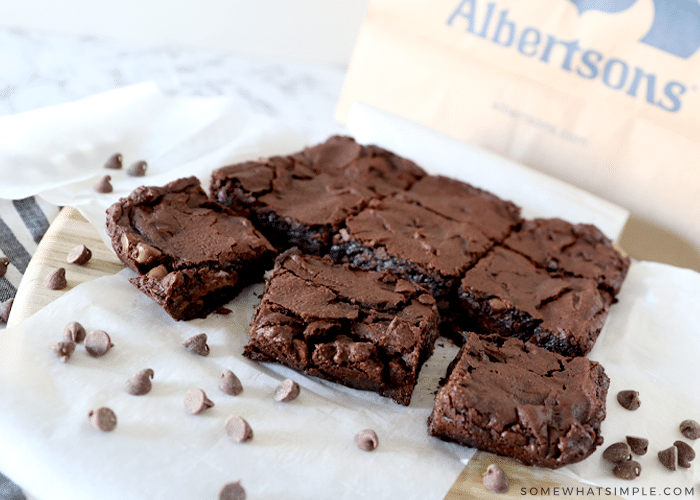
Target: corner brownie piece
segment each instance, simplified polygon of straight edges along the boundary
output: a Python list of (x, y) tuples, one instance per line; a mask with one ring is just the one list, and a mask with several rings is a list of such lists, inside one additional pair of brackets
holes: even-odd
[(436, 396), (434, 408), (428, 420), (429, 433), (433, 436), (519, 460), (524, 464), (555, 468), (580, 461), (588, 456), (602, 443), (601, 424), (606, 415), (606, 398), (609, 386), (609, 379), (601, 365), (584, 357), (567, 358), (513, 338), (501, 339), (496, 343), (483, 339), (472, 333), (467, 337), (458, 357), (450, 368), (447, 380)]
[(202, 317), (231, 300), (243, 287), (261, 279), (265, 270), (271, 266), (275, 253), (274, 248), (246, 219), (235, 215), (228, 209), (208, 199), (195, 176), (172, 182), (162, 187), (139, 187), (107, 210), (107, 230), (115, 251), (123, 263), (140, 275), (130, 281), (165, 309), (174, 319), (183, 320)]
[(248, 216), (279, 250), (297, 246), (307, 253), (319, 255), (327, 253), (333, 235), (343, 224), (346, 218), (364, 208), (371, 199), (388, 195), (408, 188), (418, 179), (425, 175), (424, 171), (412, 162), (377, 146), (362, 146), (349, 137), (333, 136), (325, 142), (289, 156), (279, 156), (223, 167), (212, 172), (210, 195), (220, 203), (243, 215)]
[(389, 273), (368, 272), (333, 263), (329, 258), (303, 255), (296, 249), (291, 249), (279, 256), (252, 321), (249, 342), (244, 351), (245, 356), (258, 361), (275, 361), (301, 372), (358, 389), (374, 391), (404, 405), (408, 405), (422, 365), (432, 352), (437, 335), (438, 312), (433, 297), (421, 288)]
[(603, 326), (613, 299), (609, 293), (599, 289), (596, 281), (584, 278), (553, 276), (543, 269), (537, 267), (525, 257), (511, 250), (497, 246), (465, 274), (458, 289), (462, 327), (486, 335), (513, 336), (567, 356), (579, 356), (587, 354), (592, 348)]
[(594, 279), (600, 286), (614, 296), (619, 292), (630, 265), (630, 259), (614, 248), (612, 241), (593, 225), (587, 224), (573, 224), (558, 218), (528, 220), (504, 242), (505, 246), (526, 256), (538, 266), (547, 269), (550, 273)]

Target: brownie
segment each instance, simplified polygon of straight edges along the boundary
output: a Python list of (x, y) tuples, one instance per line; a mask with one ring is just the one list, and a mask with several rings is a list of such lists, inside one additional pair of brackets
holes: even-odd
[(442, 439), (517, 459), (524, 464), (555, 468), (583, 460), (602, 444), (601, 423), (606, 415), (605, 401), (610, 382), (601, 365), (584, 357), (565, 357), (511, 337), (494, 342), (481, 338), (473, 333), (468, 335), (458, 357), (451, 365), (447, 380), (436, 396), (434, 408), (428, 420), (429, 433)]
[(594, 279), (600, 287), (608, 291), (614, 296), (619, 292), (630, 265), (630, 259), (614, 248), (612, 241), (608, 238), (595, 226), (588, 224), (573, 224), (558, 218), (538, 219), (525, 221), (520, 228), (508, 237), (503, 245), (526, 256), (538, 266), (547, 269), (550, 273)]
[(579, 356), (587, 354), (592, 348), (603, 326), (613, 299), (609, 293), (599, 289), (596, 281), (592, 279), (552, 275), (518, 253), (498, 245), (464, 275), (458, 290), (462, 327), (487, 335), (513, 336), (567, 356)]
[(290, 249), (278, 257), (273, 271), (267, 281), (261, 301), (251, 322), (250, 340), (244, 351), (245, 356), (258, 361), (274, 361), (306, 374), (339, 383), (352, 388), (374, 391), (403, 405), (408, 405), (422, 365), (433, 350), (437, 334), (438, 313), (433, 297), (420, 287), (388, 273), (359, 270), (333, 263), (329, 258), (301, 254), (298, 249)]
[(372, 200), (409, 188), (418, 179), (425, 175), (424, 171), (412, 162), (377, 146), (363, 146), (346, 136), (332, 136), (325, 142), (288, 156), (279, 156), (222, 167), (212, 173), (210, 190), (212, 198), (237, 212), (250, 218), (269, 240), (280, 250), (294, 246), (301, 248), (304, 252), (319, 255), (327, 253), (334, 233), (341, 227), (348, 216), (357, 213)]
[(249, 220), (236, 215), (229, 209), (208, 199), (196, 177), (178, 179), (162, 187), (140, 187), (107, 209), (107, 228), (114, 250), (123, 263), (139, 274), (131, 282), (160, 305), (176, 320), (185, 320), (202, 317), (231, 300), (243, 287), (262, 279), (263, 274), (272, 264), (275, 252), (273, 247)]

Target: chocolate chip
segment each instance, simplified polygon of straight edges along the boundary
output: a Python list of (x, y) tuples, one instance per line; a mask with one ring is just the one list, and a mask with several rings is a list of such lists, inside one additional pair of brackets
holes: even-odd
[(106, 354), (114, 346), (111, 341), (110, 335), (101, 330), (96, 330), (86, 335), (85, 342), (85, 348), (89, 355), (96, 357), (100, 357)]
[(67, 287), (66, 272), (65, 268), (61, 267), (52, 272), (45, 280), (45, 285), (48, 289), (55, 290), (62, 290)]
[(643, 455), (647, 453), (649, 443), (648, 439), (639, 437), (627, 436), (626, 440), (629, 445), (632, 452), (637, 455)]
[(696, 455), (694, 449), (688, 444), (682, 441), (678, 440), (674, 442), (674, 444), (678, 451), (678, 465), (685, 468), (689, 468)]
[(627, 443), (623, 442), (619, 442), (611, 445), (605, 449), (602, 455), (603, 459), (604, 459), (610, 462), (617, 463), (625, 461), (631, 459), (631, 451), (630, 447)]
[(688, 439), (694, 440), (700, 438), (700, 425), (696, 420), (688, 419), (681, 422), (680, 427), (680, 431), (682, 435)]
[(62, 332), (63, 338), (67, 340), (71, 341), (75, 343), (82, 343), (86, 336), (86, 332), (84, 328), (80, 323), (76, 322), (69, 322), (64, 328)]
[(482, 477), (482, 482), (485, 488), (491, 492), (500, 494), (508, 492), (509, 487), (509, 481), (504, 471), (496, 464), (490, 464), (487, 468)]
[(628, 480), (632, 480), (640, 476), (641, 470), (641, 466), (639, 462), (633, 460), (629, 460), (617, 464), (613, 469), (613, 474), (618, 478)]
[(220, 306), (215, 308), (214, 312), (221, 315), (228, 315), (232, 313), (232, 310), (222, 306)]
[(203, 356), (208, 356), (210, 349), (207, 343), (207, 336), (204, 332), (193, 336), (187, 339), (183, 342), (183, 346), (189, 351), (195, 354)]
[(223, 486), (218, 495), (218, 500), (246, 500), (246, 493), (243, 487), (241, 486), (240, 481), (233, 483), (229, 483)]
[(147, 161), (139, 160), (131, 165), (127, 170), (127, 174), (131, 176), (138, 177), (144, 176), (146, 172), (147, 166)]
[(626, 409), (632, 411), (636, 410), (640, 407), (639, 392), (632, 390), (622, 390), (617, 395), (617, 399), (620, 405)]
[(186, 394), (184, 400), (184, 406), (186, 411), (191, 414), (197, 414), (206, 409), (213, 407), (214, 403), (208, 398), (203, 390), (195, 388), (189, 390)]
[(11, 298), (1, 303), (0, 304), (0, 322), (7, 323), (14, 299)]
[(4, 257), (0, 259), (0, 277), (4, 277), (11, 261), (8, 258)]
[(117, 170), (122, 168), (122, 155), (119, 153), (115, 153), (107, 160), (104, 166), (104, 168)]
[(151, 390), (152, 386), (151, 380), (155, 374), (151, 368), (141, 370), (132, 376), (125, 384), (125, 390), (130, 394), (138, 396), (147, 394)]
[(247, 421), (241, 417), (232, 415), (227, 418), (225, 422), (225, 429), (228, 436), (231, 440), (238, 443), (242, 443), (251, 440), (253, 437), (253, 432)]
[(91, 424), (97, 429), (106, 432), (111, 432), (116, 428), (117, 422), (117, 418), (114, 412), (110, 408), (102, 407), (94, 411), (91, 410), (88, 414)]
[(94, 184), (93, 188), (96, 192), (101, 193), (109, 193), (113, 191), (113, 188), (111, 184), (111, 176), (105, 174), (98, 182)]
[(52, 353), (57, 357), (64, 363), (68, 361), (73, 353), (75, 349), (76, 344), (72, 341), (66, 340), (68, 341), (61, 341), (52, 343), (49, 347)]
[(277, 388), (273, 396), (273, 400), (280, 402), (289, 402), (295, 399), (299, 396), (300, 392), (300, 388), (298, 384), (294, 381), (290, 379), (284, 379), (281, 383)]
[(240, 394), (243, 390), (242, 384), (236, 375), (231, 371), (227, 369), (224, 369), (221, 375), (219, 385), (220, 390), (225, 393), (229, 395), (236, 396)]
[(68, 263), (80, 265), (86, 264), (91, 258), (92, 254), (91, 250), (84, 245), (78, 245), (71, 250), (68, 254), (66, 259)]
[(364, 451), (372, 451), (377, 448), (378, 444), (378, 439), (377, 435), (374, 430), (369, 429), (365, 429), (356, 434), (354, 439), (357, 447)]
[(673, 471), (677, 470), (678, 460), (678, 449), (675, 445), (668, 448), (658, 452), (658, 456), (659, 460), (664, 466)]

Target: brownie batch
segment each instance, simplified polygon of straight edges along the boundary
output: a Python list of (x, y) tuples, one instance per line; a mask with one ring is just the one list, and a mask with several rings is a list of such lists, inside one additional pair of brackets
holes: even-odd
[(408, 405), (423, 363), (430, 357), (440, 332), (463, 345), (436, 397), (428, 428), (430, 435), (516, 458), (523, 463), (555, 468), (584, 459), (603, 441), (600, 433), (609, 381), (601, 366), (585, 357), (594, 345), (627, 272), (629, 262), (596, 227), (553, 219), (523, 220), (518, 206), (456, 179), (426, 173), (414, 163), (376, 146), (362, 146), (349, 137), (336, 136), (301, 152), (223, 167), (212, 172), (209, 198), (195, 178), (181, 179), (162, 187), (140, 187), (107, 211), (107, 226), (115, 251), (124, 263), (139, 274), (130, 281), (178, 320), (202, 317), (226, 304), (243, 286), (260, 280), (264, 272), (273, 267), (253, 319), (244, 355), (254, 360), (280, 363), (306, 374), (389, 397), (399, 404)]

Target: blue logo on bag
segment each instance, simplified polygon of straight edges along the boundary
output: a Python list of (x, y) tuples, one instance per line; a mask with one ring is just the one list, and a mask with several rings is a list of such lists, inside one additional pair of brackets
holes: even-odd
[[(700, 5), (697, 0), (653, 0), (654, 8), (654, 19), (651, 27), (648, 32), (640, 41), (645, 44), (679, 57), (687, 59), (695, 53), (700, 46)], [(581, 14), (591, 10), (614, 14), (622, 12), (630, 8), (638, 0), (570, 0)]]

